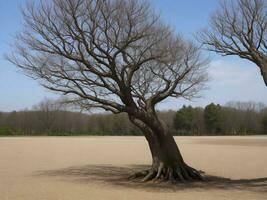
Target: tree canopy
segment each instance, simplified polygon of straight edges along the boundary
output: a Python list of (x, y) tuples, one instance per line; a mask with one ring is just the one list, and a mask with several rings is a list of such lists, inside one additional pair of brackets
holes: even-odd
[(220, 9), (211, 16), (211, 26), (200, 34), (200, 39), (207, 49), (218, 53), (225, 56), (230, 55), (235, 55), (241, 58), (249, 60), (256, 64), (259, 68), (266, 86), (267, 86), (267, 13), (267, 0), (226, 0), (222, 2)]
[(24, 73), (38, 80), (40, 84), (49, 89), (67, 95), (71, 101), (85, 108), (101, 108), (115, 113), (126, 112), (133, 107), (146, 110), (152, 108), (159, 102), (169, 97), (178, 97), (193, 98), (201, 89), (206, 79), (205, 68), (206, 60), (202, 59), (198, 48), (178, 35), (174, 34), (171, 28), (161, 22), (159, 16), (154, 13), (149, 4), (143, 1), (123, 0), (92, 1), (88, 0), (54, 0), (37, 3), (29, 3), (23, 13), (24, 21), (24, 30), (18, 34), (13, 53), (8, 56), (9, 60), (22, 69)]

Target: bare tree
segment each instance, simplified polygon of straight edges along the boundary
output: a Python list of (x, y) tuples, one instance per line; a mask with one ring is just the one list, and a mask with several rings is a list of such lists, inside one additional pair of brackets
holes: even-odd
[(140, 178), (144, 181), (165, 177), (170, 180), (201, 179), (199, 172), (186, 164), (181, 155), (173, 137), (159, 119), (157, 115), (155, 105), (169, 97), (177, 97), (192, 98), (198, 95), (206, 80), (206, 60), (202, 59), (198, 48), (191, 43), (184, 40), (181, 36), (174, 34), (170, 27), (163, 24), (147, 2), (132, 0), (52, 0), (48, 3), (42, 0), (40, 4), (29, 4), (23, 13), (24, 17), (24, 31), (17, 36), (14, 52), (7, 59), (23, 70), (28, 75), (39, 80), (40, 84), (46, 88), (67, 95), (72, 102), (86, 109), (99, 108), (116, 113), (127, 113), (129, 120), (142, 131), (149, 145), (152, 156), (152, 165), (149, 170), (134, 174), (133, 177)]
[(266, 86), (267, 86), (267, 0), (239, 0), (235, 1), (231, 0), (232, 1), (223, 1), (220, 10), (211, 17), (211, 28), (203, 32), (200, 39), (206, 46), (210, 50), (218, 53), (222, 55), (235, 55), (253, 62), (259, 67)]

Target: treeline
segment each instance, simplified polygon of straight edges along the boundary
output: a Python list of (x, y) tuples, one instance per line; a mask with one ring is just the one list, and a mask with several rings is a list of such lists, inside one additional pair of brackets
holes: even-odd
[(52, 111), (45, 113), (41, 111), (22, 111), (18, 112), (4, 113), (0, 114), (0, 135), (138, 135), (137, 130), (130, 123), (127, 119), (125, 115), (98, 114), (89, 115), (77, 112), (63, 111)]
[[(52, 100), (45, 100), (35, 106), (30, 110), (6, 113), (0, 112), (0, 135), (141, 135), (140, 131), (129, 122), (127, 115), (123, 114), (116, 115), (107, 113), (91, 114), (87, 114), (80, 112), (70, 111), (67, 107)], [(261, 134), (267, 134), (267, 110), (262, 103), (252, 103), (231, 102), (223, 106), (211, 103), (204, 108), (194, 108), (190, 106), (184, 106), (178, 111), (171, 111), (159, 112), (160, 119), (164, 121), (169, 130), (175, 135), (238, 135)]]
[(47, 99), (34, 106), (32, 110), (26, 110), (17, 112), (15, 111), (8, 113), (0, 113), (0, 135), (134, 135), (139, 134), (138, 130), (130, 124), (125, 114), (114, 115), (110, 114), (87, 114), (80, 112), (69, 111), (69, 108), (64, 105), (52, 100)]
[(183, 106), (180, 110), (176, 112), (173, 123), (174, 133), (181, 135), (236, 135), (264, 134), (267, 134), (267, 110), (262, 103), (255, 103), (251, 102), (247, 103), (235, 102), (231, 102), (223, 106), (216, 104), (212, 103), (208, 105), (204, 108), (194, 108), (190, 106)]

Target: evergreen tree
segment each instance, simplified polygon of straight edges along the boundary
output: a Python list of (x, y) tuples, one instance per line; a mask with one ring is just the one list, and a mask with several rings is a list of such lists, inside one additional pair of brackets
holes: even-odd
[(207, 133), (213, 134), (217, 133), (221, 133), (222, 131), (222, 127), (223, 117), (222, 108), (219, 104), (215, 105), (216, 104), (212, 103), (208, 105), (207, 105), (204, 110), (204, 120), (205, 126)]

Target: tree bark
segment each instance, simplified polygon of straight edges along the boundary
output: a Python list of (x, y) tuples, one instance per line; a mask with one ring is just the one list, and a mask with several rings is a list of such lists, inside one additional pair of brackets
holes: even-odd
[(180, 181), (193, 180), (203, 180), (203, 179), (199, 172), (195, 169), (189, 166), (185, 163), (178, 147), (175, 141), (173, 136), (164, 128), (162, 122), (155, 116), (147, 120), (151, 123), (145, 123), (135, 118), (131, 117), (130, 116), (130, 120), (137, 126), (138, 126), (143, 133), (149, 145), (150, 150), (152, 158), (152, 164), (149, 170), (138, 172), (132, 175), (131, 178), (141, 178), (143, 182), (152, 180), (157, 181), (155, 180), (163, 179), (168, 180), (172, 182)]
[(267, 85), (267, 62), (266, 62), (260, 67), (261, 71), (261, 74), (265, 83), (266, 87)]
[(266, 55), (262, 55), (261, 53), (254, 50), (253, 52), (252, 50), (252, 59), (249, 60), (253, 62), (260, 68), (260, 71), (263, 78), (265, 84), (267, 87), (267, 57)]

